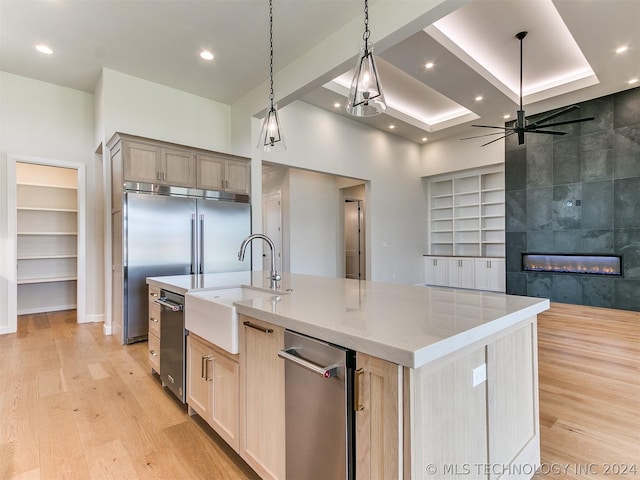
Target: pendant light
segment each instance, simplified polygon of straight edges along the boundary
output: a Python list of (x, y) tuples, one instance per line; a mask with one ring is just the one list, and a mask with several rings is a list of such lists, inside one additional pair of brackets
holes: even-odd
[(363, 43), (360, 56), (356, 66), (356, 72), (351, 85), (348, 101), (346, 108), (347, 112), (351, 115), (361, 117), (373, 116), (382, 113), (386, 108), (386, 104), (373, 53), (373, 46), (368, 41), (370, 34), (368, 26), (368, 0), (365, 0), (365, 18), (364, 22), (365, 28), (363, 35)]
[(277, 110), (277, 106), (274, 102), (273, 73), (273, 13), (272, 0), (269, 0), (269, 27), (270, 49), (270, 85), (269, 104), (264, 118), (262, 123), (260, 137), (257, 147), (265, 151), (285, 151), (286, 147), (282, 133)]

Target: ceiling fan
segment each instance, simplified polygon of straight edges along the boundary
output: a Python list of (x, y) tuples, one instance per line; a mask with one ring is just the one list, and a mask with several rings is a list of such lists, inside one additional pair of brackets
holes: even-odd
[(525, 133), (532, 133), (556, 135), (564, 135), (568, 132), (563, 132), (551, 130), (546, 130), (546, 128), (594, 120), (595, 117), (591, 117), (550, 123), (545, 123), (555, 118), (580, 108), (579, 105), (572, 105), (564, 108), (539, 120), (529, 123), (524, 111), (522, 103), (523, 53), (523, 40), (529, 32), (523, 31), (516, 34), (516, 38), (520, 41), (520, 107), (517, 113), (517, 120), (513, 126), (503, 127), (483, 125), (471, 125), (475, 127), (498, 129), (503, 131), (487, 134), (463, 138), (462, 140), (477, 138), (494, 135), (503, 134), (503, 136), (490, 141), (481, 146), (485, 146), (514, 134), (518, 134), (518, 145), (524, 144), (524, 139)]

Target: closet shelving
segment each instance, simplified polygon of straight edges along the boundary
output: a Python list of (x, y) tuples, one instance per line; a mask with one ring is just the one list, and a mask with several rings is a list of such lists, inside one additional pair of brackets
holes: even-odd
[[(44, 181), (25, 181), (20, 179), (31, 175), (39, 166), (27, 165), (23, 173), (18, 169), (16, 188), (17, 196), (17, 260), (18, 314), (35, 313), (76, 307), (77, 255), (77, 191), (75, 171), (61, 168), (63, 172), (55, 175), (51, 183)], [(34, 175), (41, 180), (47, 175)]]

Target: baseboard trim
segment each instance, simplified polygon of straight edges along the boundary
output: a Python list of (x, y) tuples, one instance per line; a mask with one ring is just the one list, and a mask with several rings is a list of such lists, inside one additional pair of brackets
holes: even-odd
[(80, 320), (79, 318), (78, 323), (97, 323), (104, 322), (104, 314), (97, 314), (93, 315), (86, 315), (84, 319)]
[(110, 325), (106, 325), (106, 322), (103, 326), (103, 334), (106, 335), (112, 335), (112, 326)]
[(75, 310), (78, 306), (75, 304), (71, 304), (69, 305), (60, 305), (40, 307), (28, 308), (24, 309), (20, 309), (17, 311), (17, 315), (28, 315), (32, 314), (58, 311), (69, 310)]

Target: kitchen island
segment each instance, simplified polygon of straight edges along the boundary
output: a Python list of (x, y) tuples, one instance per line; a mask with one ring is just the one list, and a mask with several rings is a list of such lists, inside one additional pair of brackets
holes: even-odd
[[(269, 291), (270, 295), (234, 302), (239, 315), (278, 333), (287, 329), (357, 351), (356, 446), (357, 478), (405, 478), (410, 479), (478, 478), (489, 479), (530, 478), (539, 464), (539, 438), (536, 315), (549, 307), (548, 300), (477, 291), (402, 285), (284, 273), (277, 290), (271, 291), (267, 273), (257, 271), (220, 274), (148, 278), (148, 285), (182, 294), (198, 290), (244, 286)], [(251, 400), (243, 370), (247, 368), (242, 347), (246, 336), (240, 331), (240, 454), (246, 459), (256, 452), (242, 440), (252, 430), (243, 414)], [(283, 453), (276, 448), (270, 465), (257, 465), (250, 459), (246, 461), (264, 478), (284, 478)], [(280, 389), (285, 374), (278, 373), (272, 385)], [(284, 422), (275, 411), (274, 425)], [(277, 340), (272, 348), (281, 348)]]

